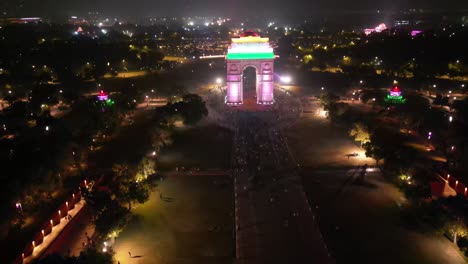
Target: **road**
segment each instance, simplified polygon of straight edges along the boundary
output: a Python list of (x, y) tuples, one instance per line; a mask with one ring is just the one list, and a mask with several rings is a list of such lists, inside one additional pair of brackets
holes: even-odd
[(283, 125), (281, 115), (274, 111), (263, 112), (236, 112), (232, 114), (237, 127), (234, 135), (233, 172), (235, 179), (236, 241), (236, 255), (238, 263), (334, 263), (321, 234), (315, 214), (309, 204), (302, 187), (301, 181), (297, 173), (297, 164), (291, 155), (286, 142), (281, 132), (277, 127)]

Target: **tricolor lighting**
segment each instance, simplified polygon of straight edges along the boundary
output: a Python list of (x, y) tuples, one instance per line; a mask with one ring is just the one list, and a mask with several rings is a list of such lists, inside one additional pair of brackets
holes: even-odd
[(106, 93), (102, 90), (101, 89), (97, 97), (99, 101), (104, 101), (108, 100), (108, 94)]
[(396, 85), (391, 88), (389, 93), (384, 100), (386, 103), (395, 104), (403, 104), (407, 101), (406, 100), (401, 94), (401, 91), (399, 87)]
[(391, 88), (390, 93), (391, 96), (401, 96), (401, 91), (399, 87), (397, 86), (395, 86)]
[(254, 33), (247, 34), (243, 34), (238, 38), (232, 38), (231, 46), (228, 48), (228, 52), (226, 56), (227, 60), (244, 60), (267, 59), (274, 59), (275, 56), (273, 52), (273, 48), (269, 44), (269, 38), (261, 38), (258, 34)]

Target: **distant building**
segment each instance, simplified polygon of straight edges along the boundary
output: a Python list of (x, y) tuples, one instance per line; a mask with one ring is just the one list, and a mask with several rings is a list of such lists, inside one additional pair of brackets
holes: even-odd
[(397, 20), (395, 21), (394, 22), (394, 27), (404, 27), (410, 25), (410, 21), (408, 20)]
[(2, 25), (9, 24), (20, 24), (37, 23), (42, 22), (42, 18), (38, 17), (27, 17), (23, 18), (8, 18), (0, 19), (0, 24), (4, 24)]
[(382, 23), (380, 24), (376, 27), (372, 29), (364, 29), (364, 34), (366, 35), (370, 35), (370, 34), (375, 32), (379, 33), (385, 30), (387, 30), (387, 28), (386, 24)]

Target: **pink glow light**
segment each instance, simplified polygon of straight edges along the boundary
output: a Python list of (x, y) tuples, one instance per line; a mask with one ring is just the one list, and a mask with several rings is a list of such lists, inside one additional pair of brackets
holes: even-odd
[(108, 99), (108, 94), (106, 93), (102, 90), (101, 90), (97, 97), (99, 99), (97, 100), (104, 101)]
[(422, 33), (424, 31), (418, 30), (412, 30), (411, 33), (412, 38), (413, 37), (418, 35)]
[(391, 88), (390, 93), (391, 96), (399, 96), (401, 95), (401, 91), (399, 87), (397, 86), (395, 86)]
[(380, 24), (376, 27), (372, 29), (364, 29), (364, 33), (365, 35), (369, 35), (374, 32), (375, 32), (379, 33), (387, 29), (388, 29), (386, 25), (387, 24), (382, 23)]

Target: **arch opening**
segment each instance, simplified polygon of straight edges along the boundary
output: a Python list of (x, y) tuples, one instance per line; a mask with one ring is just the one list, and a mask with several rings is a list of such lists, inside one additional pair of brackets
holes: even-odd
[(253, 66), (249, 65), (251, 66), (247, 66), (243, 69), (242, 76), (242, 88), (243, 86), (244, 97), (247, 97), (252, 98), (252, 97), (256, 98), (257, 86), (257, 69)]

